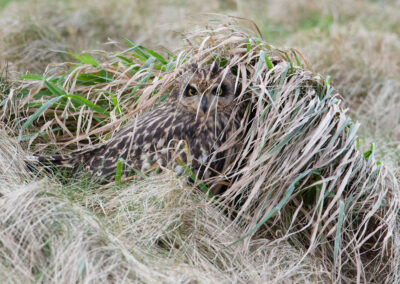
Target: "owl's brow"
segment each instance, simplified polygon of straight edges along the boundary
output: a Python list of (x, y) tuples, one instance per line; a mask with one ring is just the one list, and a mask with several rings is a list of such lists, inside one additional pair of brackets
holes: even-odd
[(216, 79), (216, 80), (213, 81), (215, 82), (211, 82), (213, 83), (209, 85), (206, 89), (206, 91), (210, 90), (214, 90), (216, 88), (220, 88), (224, 86), (225, 85), (223, 81), (223, 80)]
[(190, 77), (189, 76), (189, 80), (186, 82), (187, 83), (183, 85), (184, 87), (183, 91), (184, 90), (185, 90), (190, 87), (194, 87), (197, 91), (198, 90), (198, 86), (196, 84), (192, 83), (191, 82), (192, 78), (193, 79), (195, 75), (195, 73), (192, 73)]
[(212, 84), (210, 87), (210, 89), (220, 88), (224, 86), (224, 84), (225, 83), (221, 82), (217, 84)]
[(187, 83), (187, 87), (192, 87), (196, 89), (197, 91), (198, 89), (198, 88), (197, 84), (193, 83), (189, 83), (188, 85)]

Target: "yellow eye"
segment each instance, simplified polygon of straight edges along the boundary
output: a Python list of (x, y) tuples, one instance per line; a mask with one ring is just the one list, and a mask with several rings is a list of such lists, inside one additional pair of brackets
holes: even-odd
[(191, 87), (190, 87), (187, 92), (188, 95), (190, 96), (194, 96), (198, 94), (197, 90), (195, 88)]
[(216, 96), (220, 96), (224, 93), (223, 92), (222, 88), (219, 88), (215, 89), (215, 93), (214, 91), (215, 95)]

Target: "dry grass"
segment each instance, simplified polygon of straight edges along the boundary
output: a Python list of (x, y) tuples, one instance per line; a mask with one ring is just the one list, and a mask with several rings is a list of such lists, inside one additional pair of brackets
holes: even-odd
[[(224, 144), (221, 149), (232, 147), (240, 141), (242, 145), (231, 166), (215, 181), (228, 179), (232, 186), (220, 197), (235, 226), (241, 226), (239, 243), (251, 252), (251, 239), (255, 240), (267, 238), (273, 240), (272, 244), (281, 245), (288, 241), (304, 251), (306, 256), (313, 255), (331, 272), (332, 279), (345, 282), (355, 277), (360, 282), (392, 282), (397, 276), (393, 268), (397, 266), (397, 251), (394, 241), (397, 237), (397, 212), (399, 208), (398, 183), (389, 170), (375, 161), (372, 152), (366, 156), (357, 150), (356, 139), (357, 127), (340, 107), (340, 100), (328, 81), (304, 69), (300, 54), (293, 50), (279, 50), (234, 24), (209, 24), (210, 29), (200, 29), (187, 36), (187, 44), (177, 57), (171, 56), (168, 62), (156, 56), (153, 60), (135, 57), (131, 49), (124, 52), (125, 59), (132, 60), (131, 64), (123, 64), (114, 58), (108, 63), (88, 65), (84, 64), (72, 69), (63, 78), (53, 82), (50, 72), (46, 79), (34, 84), (29, 83), (27, 100), (33, 102), (37, 94), (46, 89), (60, 96), (75, 93), (97, 103), (104, 89), (115, 94), (119, 104), (111, 105), (113, 111), (98, 124), (94, 124), (95, 108), (87, 113), (72, 100), (68, 100), (58, 119), (55, 111), (61, 104), (55, 105), (55, 110), (48, 113), (55, 117), (44, 124), (49, 129), (59, 126), (72, 135), (65, 145), (82, 142), (92, 135), (101, 140), (105, 138), (124, 120), (155, 105), (171, 87), (175, 71), (164, 71), (168, 65), (176, 70), (191, 61), (207, 64), (213, 60), (227, 64), (226, 68), (234, 71), (241, 90), (238, 101), (248, 103), (247, 111), (242, 121), (245, 132), (239, 132)], [(98, 83), (93, 86), (79, 85), (78, 74), (100, 74), (104, 71), (113, 74), (111, 82)], [(74, 116), (69, 109), (76, 109), (77, 118), (71, 119), (70, 123), (87, 122), (86, 135), (79, 135), (81, 127), (77, 126), (75, 134), (65, 118)], [(27, 101), (9, 101), (6, 105), (14, 109), (26, 109)], [(124, 112), (129, 109), (130, 113), (120, 118), (114, 114), (119, 105)], [(53, 135), (54, 143), (59, 139), (63, 140), (64, 136)], [(127, 96), (131, 89), (135, 89), (135, 96)], [(168, 219), (159, 224), (169, 224)], [(157, 228), (158, 233), (166, 229)], [(230, 239), (226, 243), (237, 243)], [(46, 102), (46, 95), (40, 98)]]
[(192, 13), (196, 15), (197, 21), (200, 13), (234, 8), (236, 4), (223, 1), (187, 1), (177, 0), (162, 2), (152, 0), (147, 2), (126, 0), (114, 2), (107, 1), (85, 2), (73, 0), (59, 1), (42, 0), (31, 3), (9, 3), (0, 13), (0, 57), (15, 64), (19, 72), (42, 73), (49, 63), (64, 62), (71, 59), (63, 53), (58, 53), (53, 51), (69, 51), (79, 53), (85, 50), (115, 50), (113, 44), (121, 41), (122, 37), (130, 38), (137, 44), (143, 44), (156, 49), (167, 48), (171, 50), (181, 45), (181, 34), (184, 30), (185, 23)]
[(337, 83), (337, 88), (347, 94), (343, 95), (346, 105), (350, 107), (351, 114), (362, 121), (361, 132), (366, 142), (375, 142), (383, 152), (379, 156), (395, 167), (399, 166), (398, 142), (400, 138), (399, 117), (400, 98), (396, 95), (400, 90), (400, 86), (395, 77), (400, 74), (398, 53), (400, 42), (396, 34), (385, 32), (371, 32), (360, 26), (354, 26), (350, 28), (333, 27), (330, 36), (318, 41), (312, 41), (310, 37), (294, 38), (293, 41), (303, 46), (308, 45), (304, 50), (314, 64), (314, 69), (332, 75), (332, 81)]
[[(100, 64), (61, 65), (48, 67), (45, 80), (27, 81), (3, 95), (9, 97), (1, 111), (2, 120), (7, 123), (9, 135), (18, 136), (26, 120), (55, 95), (44, 82), (52, 82), (62, 90), (84, 97), (108, 112), (102, 113), (69, 99), (51, 105), (24, 129), (22, 139), (34, 151), (65, 151), (107, 139), (126, 120), (158, 103), (170, 90), (174, 70), (190, 61), (209, 63), (214, 59), (234, 70), (242, 91), (239, 100), (251, 102), (243, 122), (249, 129), (228, 141), (226, 147), (240, 139), (243, 143), (238, 159), (220, 178), (233, 184), (221, 200), (225, 206), (224, 214), (203, 196), (185, 184), (182, 179), (168, 174), (122, 186), (109, 186), (101, 191), (89, 183), (57, 185), (50, 181), (30, 182), (26, 175), (14, 180), (23, 171), (20, 158), (15, 159), (18, 166), (8, 168), (13, 170), (13, 179), (4, 186), (4, 204), (25, 200), (32, 212), (44, 208), (46, 216), (21, 217), (21, 226), (37, 223), (41, 226), (30, 229), (32, 243), (25, 243), (18, 238), (25, 235), (16, 229), (16, 240), (23, 256), (30, 252), (27, 261), (5, 249), (8, 267), (27, 267), (30, 275), (15, 273), (16, 280), (41, 279), (113, 280), (144, 281), (188, 282), (192, 280), (222, 282), (272, 281), (305, 282), (325, 281), (394, 283), (399, 279), (398, 223), (399, 191), (397, 180), (386, 166), (375, 160), (375, 155), (393, 167), (398, 167), (399, 155), (398, 100), (398, 38), (396, 3), (389, 1), (387, 7), (373, 2), (300, 1), (293, 4), (279, 1), (270, 1), (252, 15), (251, 7), (259, 5), (256, 0), (247, 5), (238, 0), (236, 8), (242, 13), (254, 16), (260, 22), (268, 9), (268, 22), (281, 28), (273, 31), (270, 26), (261, 26), (261, 31), (270, 36), (282, 35), (281, 42), (301, 48), (310, 60), (313, 69), (330, 75), (341, 96), (331, 87), (330, 80), (309, 71), (298, 52), (278, 49), (259, 40), (254, 33), (230, 26), (211, 24), (189, 35), (184, 46), (176, 52), (177, 58), (167, 56), (165, 50), (160, 51), (168, 63), (137, 58), (133, 49), (122, 54), (129, 62), (105, 52), (90, 53)], [(75, 254), (71, 254), (71, 267), (62, 268), (56, 265), (67, 260), (58, 256), (71, 245), (86, 253), (88, 261), (79, 262)], [(82, 75), (99, 74), (103, 69), (110, 80), (89, 85), (82, 84)], [(54, 237), (50, 226), (39, 230), (48, 218), (64, 225)], [(17, 212), (10, 206), (3, 206), (11, 225), (18, 222)], [(43, 251), (44, 239), (50, 238), (56, 256)], [(358, 149), (369, 149), (365, 142), (376, 141), (374, 151), (363, 154)], [(361, 138), (357, 139), (358, 124), (352, 122), (349, 115), (361, 120)], [(73, 225), (52, 209), (61, 207), (67, 219), (78, 220)], [(19, 157), (6, 151), (14, 148), (8, 143), (0, 156)], [(16, 96), (21, 89), (29, 90), (22, 101)], [(144, 30), (152, 25), (150, 17), (143, 25)], [(113, 100), (100, 90), (105, 90), (116, 96)], [(351, 111), (343, 111), (342, 97)], [(110, 261), (121, 263), (119, 268), (112, 267)], [(70, 235), (70, 231), (80, 237), (75, 241)], [(142, 275), (134, 267), (146, 272)], [(294, 54), (299, 57), (299, 67)]]
[[(20, 160), (12, 162), (13, 173), (2, 167), (0, 175), (3, 181), (0, 187), (0, 229), (0, 249), (1, 253), (0, 278), (3, 282), (47, 282), (68, 283), (105, 282), (187, 283), (194, 281), (209, 283), (236, 282), (240, 283), (257, 282), (281, 283), (285, 281), (311, 281), (326, 279), (327, 273), (309, 257), (304, 260), (300, 251), (287, 244), (269, 246), (269, 240), (250, 241), (250, 249), (242, 244), (229, 245), (240, 237), (240, 227), (231, 224), (227, 217), (206, 200), (205, 196), (187, 186), (183, 180), (168, 173), (154, 178), (134, 183), (124, 188), (110, 187), (99, 190), (82, 182), (63, 186), (47, 179), (41, 180), (29, 178), (23, 170), (15, 170)], [(3, 136), (1, 152), (1, 163), (9, 155), (18, 152), (16, 146)], [(19, 182), (9, 180), (10, 174), (23, 177), (23, 181)]]
[[(361, 122), (359, 134), (362, 141), (362, 148), (366, 150), (371, 143), (375, 143), (377, 157), (393, 167), (399, 167), (400, 153), (399, 139), (400, 139), (399, 119), (397, 110), (399, 106), (399, 85), (396, 78), (400, 75), (398, 54), (399, 46), (399, 3), (395, 1), (388, 1), (384, 4), (374, 1), (297, 1), (291, 5), (284, 1), (270, 1), (268, 20), (276, 25), (285, 27), (284, 29), (291, 32), (285, 33), (284, 44), (300, 49), (309, 60), (313, 69), (323, 74), (330, 75), (335, 86), (341, 93), (346, 107), (350, 107), (350, 115)], [(284, 5), (288, 9), (281, 9)]]
[[(325, 265), (336, 272), (333, 276), (337, 279), (348, 280), (355, 276), (361, 282), (391, 282), (397, 277), (391, 269), (397, 266), (397, 250), (393, 242), (397, 237), (397, 213), (399, 209), (399, 189), (396, 179), (389, 171), (374, 160), (373, 155), (365, 158), (358, 150), (355, 142), (357, 125), (353, 124), (339, 106), (338, 98), (329, 83), (296, 65), (295, 60), (281, 59), (292, 51), (283, 52), (264, 44), (248, 44), (248, 35), (229, 27), (218, 27), (214, 30), (195, 33), (193, 42), (201, 43), (200, 47), (195, 46), (190, 52), (199, 61), (205, 60), (216, 54), (221, 58), (227, 58), (231, 68), (239, 70), (238, 77), (242, 80), (242, 96), (251, 95), (253, 113), (243, 141), (243, 147), (235, 163), (239, 167), (232, 171), (233, 186), (224, 194), (224, 201), (239, 212), (233, 215), (236, 221), (245, 224), (244, 236), (268, 236), (276, 241), (289, 239), (298, 246), (323, 258)], [(265, 53), (275, 65), (272, 69), (266, 64)]]

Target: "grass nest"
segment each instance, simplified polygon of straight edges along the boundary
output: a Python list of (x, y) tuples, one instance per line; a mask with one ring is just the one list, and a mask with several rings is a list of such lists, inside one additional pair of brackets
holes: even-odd
[(330, 279), (335, 281), (392, 283), (398, 280), (397, 269), (399, 265), (399, 229), (397, 213), (399, 209), (399, 187), (396, 179), (386, 167), (374, 159), (374, 147), (364, 153), (358, 151), (357, 126), (340, 106), (340, 96), (331, 85), (330, 79), (311, 72), (305, 60), (298, 51), (291, 49), (279, 49), (265, 42), (255, 28), (237, 19), (231, 18), (212, 22), (187, 34), (185, 47), (173, 53), (161, 54), (126, 40), (129, 47), (125, 50), (111, 54), (93, 53), (71, 54), (79, 63), (66, 63), (48, 68), (44, 75), (26, 75), (22, 77), (19, 87), (9, 90), (1, 103), (1, 120), (9, 126), (9, 132), (33, 152), (65, 152), (109, 139), (128, 120), (140, 113), (156, 107), (168, 96), (174, 82), (175, 73), (183, 66), (192, 62), (210, 64), (215, 61), (222, 67), (230, 70), (236, 77), (236, 85), (239, 91), (238, 104), (244, 103), (248, 106), (242, 120), (242, 130), (229, 139), (220, 150), (235, 146), (237, 150), (230, 165), (214, 182), (227, 181), (229, 186), (222, 195), (210, 198), (240, 229), (238, 239), (229, 241), (231, 245), (241, 243), (249, 248), (254, 240), (267, 238), (271, 247), (287, 242), (304, 252), (304, 258), (310, 255), (319, 259), (326, 271), (331, 271)]

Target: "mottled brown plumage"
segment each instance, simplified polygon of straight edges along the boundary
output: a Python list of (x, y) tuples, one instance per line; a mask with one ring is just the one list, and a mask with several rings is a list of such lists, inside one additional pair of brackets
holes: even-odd
[[(239, 126), (238, 120), (231, 115), (235, 103), (235, 92), (234, 79), (228, 70), (221, 70), (215, 63), (211, 66), (200, 66), (192, 64), (178, 72), (174, 87), (169, 97), (163, 104), (152, 110), (142, 114), (126, 125), (107, 142), (94, 147), (76, 151), (68, 155), (40, 156), (39, 161), (44, 163), (50, 161), (54, 164), (70, 167), (75, 171), (81, 168), (86, 169), (98, 182), (109, 182), (115, 179), (117, 164), (119, 159), (123, 161), (122, 176), (125, 177), (134, 172), (133, 168), (145, 171), (156, 165), (163, 166), (172, 165), (179, 174), (182, 170), (181, 166), (175, 162), (178, 158), (191, 165), (199, 178), (206, 178), (222, 171), (226, 163), (227, 150), (214, 153)], [(182, 145), (187, 145), (186, 150)]]

